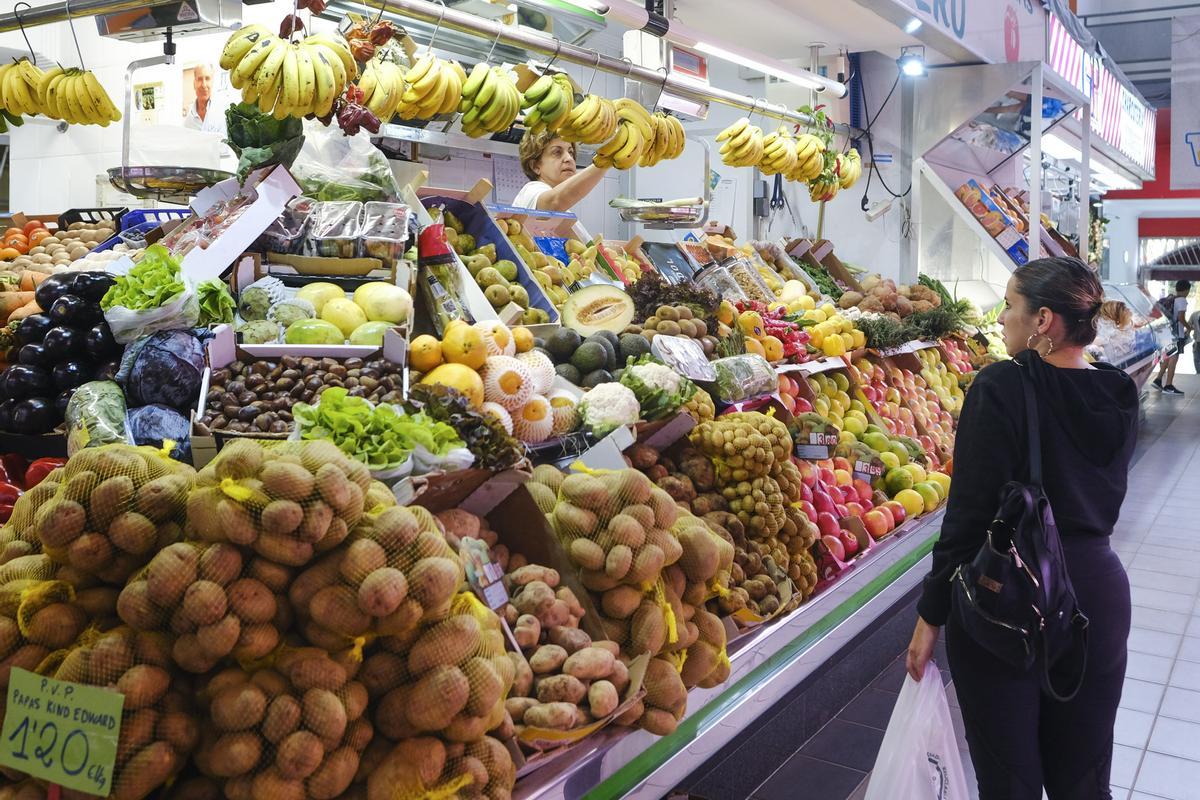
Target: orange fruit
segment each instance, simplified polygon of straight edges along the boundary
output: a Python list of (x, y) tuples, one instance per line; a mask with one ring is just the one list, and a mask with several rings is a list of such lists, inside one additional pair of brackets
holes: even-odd
[(29, 235), (29, 242), (31, 246), (36, 246), (51, 235), (44, 227), (39, 229), (34, 229)]
[(24, 235), (24, 231), (20, 228), (14, 227), (10, 227), (4, 231), (3, 237), (6, 241), (10, 236), (17, 235)]
[(744, 341), (746, 353), (754, 353), (767, 358), (763, 344), (759, 340), (748, 337)]
[(771, 335), (766, 335), (761, 341), (765, 354), (765, 358), (769, 361), (774, 362), (782, 360), (784, 356), (784, 347), (782, 341), (776, 337)]
[(33, 231), (40, 229), (45, 231), (45, 224), (39, 220), (33, 220), (26, 223), (22, 231), (27, 237), (31, 237)]
[(12, 248), (5, 247), (0, 249), (0, 261), (13, 261), (21, 255), (20, 251)]
[(28, 240), (22, 235), (12, 235), (14, 236), (5, 237), (4, 246), (18, 251), (19, 253), (24, 254), (28, 252), (29, 248)]

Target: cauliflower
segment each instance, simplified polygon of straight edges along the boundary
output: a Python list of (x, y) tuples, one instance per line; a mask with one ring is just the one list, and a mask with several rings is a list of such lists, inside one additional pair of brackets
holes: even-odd
[(674, 395), (679, 392), (683, 376), (663, 364), (651, 362), (647, 363), (637, 364), (628, 368), (628, 372), (642, 381), (648, 388), (661, 390), (668, 394)]
[(636, 423), (640, 416), (640, 403), (631, 389), (619, 383), (604, 383), (593, 388), (586, 393), (580, 402), (578, 408), (585, 426), (597, 437), (602, 437), (619, 427)]

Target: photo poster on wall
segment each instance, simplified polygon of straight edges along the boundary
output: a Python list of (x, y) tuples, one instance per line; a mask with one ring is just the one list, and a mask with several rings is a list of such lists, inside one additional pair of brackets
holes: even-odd
[(134, 106), (136, 111), (136, 119), (140, 124), (155, 125), (160, 122), (160, 111), (164, 97), (163, 85), (161, 81), (138, 84), (133, 85)]
[(178, 118), (184, 127), (221, 134), (223, 138), (226, 132), (225, 111), (234, 102), (235, 92), (229, 82), (229, 72), (217, 68), (216, 64), (205, 60), (184, 65), (181, 74), (181, 114)]

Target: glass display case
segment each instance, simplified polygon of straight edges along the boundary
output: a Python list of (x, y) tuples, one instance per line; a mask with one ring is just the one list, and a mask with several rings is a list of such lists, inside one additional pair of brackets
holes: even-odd
[(1105, 321), (1100, 321), (1096, 341), (1087, 349), (1090, 355), (1125, 370), (1137, 378), (1149, 372), (1156, 362), (1159, 354), (1170, 344), (1169, 326), (1163, 317), (1153, 318), (1154, 302), (1146, 291), (1136, 284), (1104, 283), (1105, 299), (1122, 301), (1132, 310), (1134, 318), (1131, 327), (1122, 330)]

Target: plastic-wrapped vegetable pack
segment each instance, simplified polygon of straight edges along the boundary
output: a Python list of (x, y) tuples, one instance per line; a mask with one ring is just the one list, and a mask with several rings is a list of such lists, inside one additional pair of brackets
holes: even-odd
[(367, 514), (352, 532), (351, 539), (303, 572), (291, 585), (289, 596), (308, 642), (334, 652), (363, 644), (377, 636), (410, 636), (421, 623), (442, 620), (449, 613), (451, 601), (463, 582), (465, 573), (457, 555), (446, 541), (440, 524), (429, 511), (419, 506), (407, 507), (391, 506)]
[[(405, 636), (386, 636), (379, 639), (380, 648), (363, 662), (362, 680), (374, 698), (372, 705), (378, 737), (359, 776), (367, 781), (368, 798), (423, 798), (440, 791), (440, 796), (470, 798), (508, 798), (515, 782), (515, 769), (504, 746), (485, 735), (506, 723), (505, 700), (516, 676), (516, 661), (506, 653), (501, 619), (469, 592), (456, 594), (444, 619), (422, 625)], [(407, 756), (429, 749), (430, 763), (410, 762)]]
[(122, 620), (136, 630), (166, 632), (172, 637), (172, 658), (187, 672), (200, 673), (209, 672), (229, 656), (245, 664), (265, 657), (277, 647), (290, 624), (290, 610), (282, 599), (292, 578), (292, 570), (259, 557), (246, 557), (236, 547), (223, 543), (178, 542), (163, 549), (152, 559), (144, 570), (123, 588), (116, 606)]
[[(26, 509), (14, 509), (13, 522), (18, 528), (32, 518), (32, 528), (44, 551), (60, 564), (68, 565), (82, 575), (92, 575), (109, 584), (121, 585), (160, 549), (182, 537), (186, 498), (195, 478), (194, 470), (154, 449), (115, 444), (78, 451), (66, 464), (52, 497), (40, 503), (30, 518)], [(33, 492), (20, 498), (25, 501)]]
[[(37, 666), (36, 672), (56, 679), (111, 689), (125, 694), (116, 761), (109, 797), (115, 800), (141, 800), (166, 783), (182, 768), (199, 739), (199, 727), (196, 716), (188, 704), (187, 695), (173, 674), (169, 641), (161, 634), (138, 633), (124, 626), (104, 633), (89, 628), (70, 649), (57, 651)], [(72, 800), (84, 800), (92, 795), (64, 789), (60, 796)]]
[(307, 565), (318, 553), (330, 551), (347, 538), (350, 529), (360, 521), (365, 509), (388, 503), (392, 492), (372, 480), (366, 465), (344, 455), (334, 443), (322, 440), (262, 444), (245, 438), (227, 445), (197, 476), (196, 489), (187, 497), (187, 532), (206, 541), (225, 542), (252, 549), (256, 553), (279, 564), (296, 567)]
[(269, 668), (248, 671), (235, 667), (214, 674), (199, 695), (204, 711), (204, 733), (194, 760), (201, 772), (222, 782), (224, 795), (229, 800), (331, 800), (342, 797), (358, 773), (361, 754), (373, 737), (373, 729), (365, 714), (368, 700), (366, 688), (352, 677), (357, 665), (348, 661), (339, 662), (314, 647), (281, 650)]

